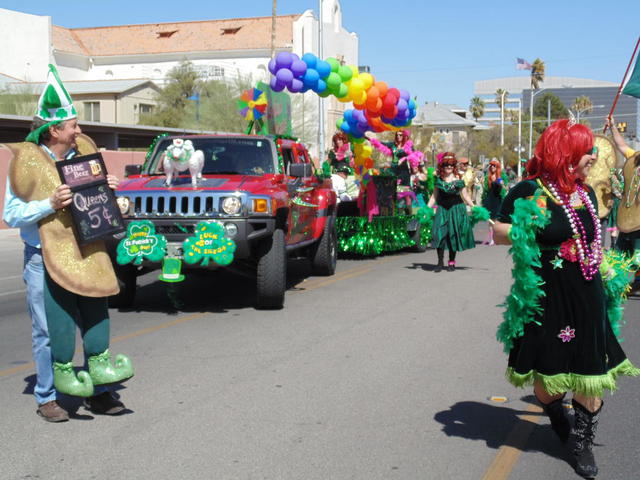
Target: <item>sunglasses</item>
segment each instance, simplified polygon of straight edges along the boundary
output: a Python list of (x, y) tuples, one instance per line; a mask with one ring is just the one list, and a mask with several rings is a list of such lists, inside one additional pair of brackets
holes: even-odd
[(598, 147), (597, 146), (593, 146), (593, 148), (587, 151), (586, 154), (587, 155), (597, 155), (598, 151)]

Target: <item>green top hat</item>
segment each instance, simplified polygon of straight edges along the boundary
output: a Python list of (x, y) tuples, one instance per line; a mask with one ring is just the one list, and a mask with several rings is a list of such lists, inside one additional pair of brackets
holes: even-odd
[(159, 280), (170, 283), (174, 283), (183, 281), (185, 277), (181, 273), (181, 266), (182, 262), (179, 258), (165, 257), (162, 264), (162, 273), (158, 276)]
[(46, 122), (48, 122), (28, 134), (26, 141), (38, 144), (41, 133), (52, 126), (77, 117), (77, 113), (70, 96), (60, 80), (57, 70), (54, 65), (49, 64), (49, 72), (47, 78), (47, 83), (39, 99), (37, 109), (35, 116)]

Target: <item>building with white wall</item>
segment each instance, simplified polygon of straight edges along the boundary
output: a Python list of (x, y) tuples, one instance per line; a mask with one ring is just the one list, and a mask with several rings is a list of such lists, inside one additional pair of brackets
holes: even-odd
[[(269, 75), (267, 65), (271, 57), (271, 31), (272, 17), (259, 17), (152, 24), (114, 26), (91, 28), (68, 28), (52, 25), (51, 17), (32, 15), (4, 9), (0, 9), (0, 73), (27, 82), (43, 82), (46, 77), (48, 63), (56, 64), (63, 81), (93, 81), (145, 79), (162, 86), (168, 72), (185, 60), (192, 62), (205, 78), (231, 81), (239, 76), (250, 76), (253, 81), (268, 81)], [(276, 16), (274, 52), (289, 51), (301, 55), (307, 52), (319, 54), (318, 20), (313, 11), (308, 10), (300, 14)], [(356, 34), (345, 29), (342, 24), (342, 9), (338, 0), (324, 0), (322, 4), (323, 12), (323, 57), (334, 57), (348, 65), (358, 65), (358, 38)], [(334, 99), (327, 99), (325, 103), (325, 129), (329, 138), (335, 128), (335, 122), (346, 106)], [(307, 121), (318, 118), (318, 103), (316, 95), (309, 92), (303, 95)], [(317, 146), (317, 138), (304, 138), (308, 144)]]

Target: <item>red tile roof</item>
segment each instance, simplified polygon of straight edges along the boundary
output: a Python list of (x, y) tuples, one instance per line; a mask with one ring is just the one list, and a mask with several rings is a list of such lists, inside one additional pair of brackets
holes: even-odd
[[(53, 26), (53, 40), (54, 48), (59, 51), (92, 56), (128, 55), (205, 51), (247, 50), (269, 48), (271, 43), (271, 17), (254, 17), (233, 19), (184, 22), (69, 29), (57, 26)], [(290, 47), (293, 42), (293, 22), (301, 16), (295, 15), (276, 16), (276, 33), (275, 44), (276, 48)]]

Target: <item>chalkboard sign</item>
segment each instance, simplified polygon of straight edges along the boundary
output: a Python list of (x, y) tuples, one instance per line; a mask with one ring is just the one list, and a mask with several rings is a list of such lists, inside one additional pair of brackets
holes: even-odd
[(381, 216), (393, 216), (395, 213), (395, 208), (397, 193), (397, 178), (395, 175), (391, 176), (387, 175), (380, 175), (378, 176), (373, 176), (372, 179), (376, 187), (377, 199), (380, 215)]
[(88, 155), (80, 156), (67, 160), (55, 162), (62, 182), (70, 187), (72, 194), (72, 202), (69, 206), (74, 221), (77, 240), (81, 246), (126, 230), (113, 190), (108, 186), (106, 169), (100, 152)]

